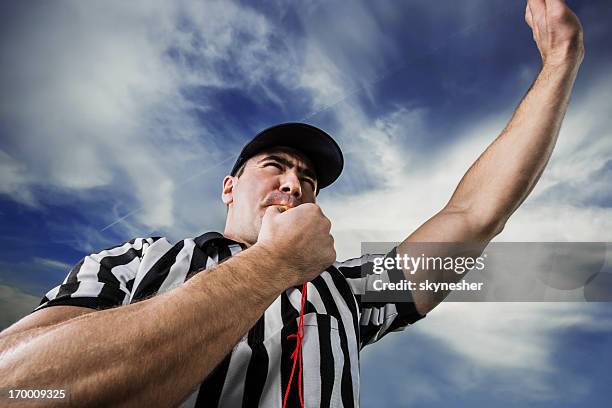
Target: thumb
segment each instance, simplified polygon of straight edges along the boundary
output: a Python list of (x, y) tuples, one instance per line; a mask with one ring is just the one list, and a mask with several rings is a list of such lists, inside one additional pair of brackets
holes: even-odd
[(272, 217), (276, 216), (281, 213), (285, 211), (283, 210), (285, 209), (281, 208), (283, 206), (272, 205), (268, 207), (267, 207), (264, 214), (264, 217)]

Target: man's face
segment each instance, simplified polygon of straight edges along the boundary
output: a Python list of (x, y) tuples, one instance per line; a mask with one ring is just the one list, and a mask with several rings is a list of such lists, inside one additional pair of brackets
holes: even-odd
[(294, 150), (286, 148), (278, 148), (264, 151), (251, 158), (245, 163), (243, 171), (239, 172), (239, 176), (226, 176), (224, 180), (222, 200), (229, 206), (226, 227), (226, 234), (231, 238), (243, 241), (251, 245), (255, 243), (259, 234), (262, 219), (267, 207), (274, 205), (285, 205), (292, 208), (304, 203), (314, 203), (316, 199), (317, 180), (311, 165), (306, 158)]

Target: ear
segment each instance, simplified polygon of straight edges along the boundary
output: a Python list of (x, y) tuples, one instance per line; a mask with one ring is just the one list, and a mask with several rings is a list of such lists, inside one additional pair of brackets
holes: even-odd
[(221, 197), (224, 204), (228, 205), (233, 202), (233, 193), (234, 181), (234, 177), (228, 175), (224, 178), (223, 182), (223, 186), (222, 193)]

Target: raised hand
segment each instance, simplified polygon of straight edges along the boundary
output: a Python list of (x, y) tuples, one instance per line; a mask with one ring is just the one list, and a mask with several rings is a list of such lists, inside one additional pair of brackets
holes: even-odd
[(528, 0), (526, 5), (525, 20), (532, 30), (534, 39), (541, 55), (544, 66), (557, 66), (569, 64), (578, 66), (582, 61), (584, 57), (583, 32), (581, 24), (577, 16), (567, 5), (564, 0)]

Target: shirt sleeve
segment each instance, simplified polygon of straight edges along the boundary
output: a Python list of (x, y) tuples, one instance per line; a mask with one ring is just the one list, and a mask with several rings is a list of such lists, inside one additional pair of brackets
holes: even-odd
[(147, 248), (160, 238), (154, 238), (136, 238), (123, 244), (86, 256), (72, 268), (62, 283), (50, 290), (42, 299), (35, 311), (52, 306), (78, 306), (96, 309), (105, 309), (129, 303), (130, 293), (141, 261)]
[(406, 291), (407, 297), (404, 302), (377, 302), (361, 301), (366, 288), (372, 288), (372, 280), (379, 279), (391, 282), (398, 282), (405, 278), (402, 269), (390, 269), (381, 274), (373, 274), (374, 259), (382, 256), (391, 258), (395, 258), (397, 249), (393, 248), (388, 254), (366, 255), (335, 264), (336, 268), (343, 274), (355, 296), (360, 310), (359, 326), (360, 330), (360, 349), (379, 340), (391, 332), (404, 330), (408, 326), (425, 317), (417, 311), (410, 292)]

